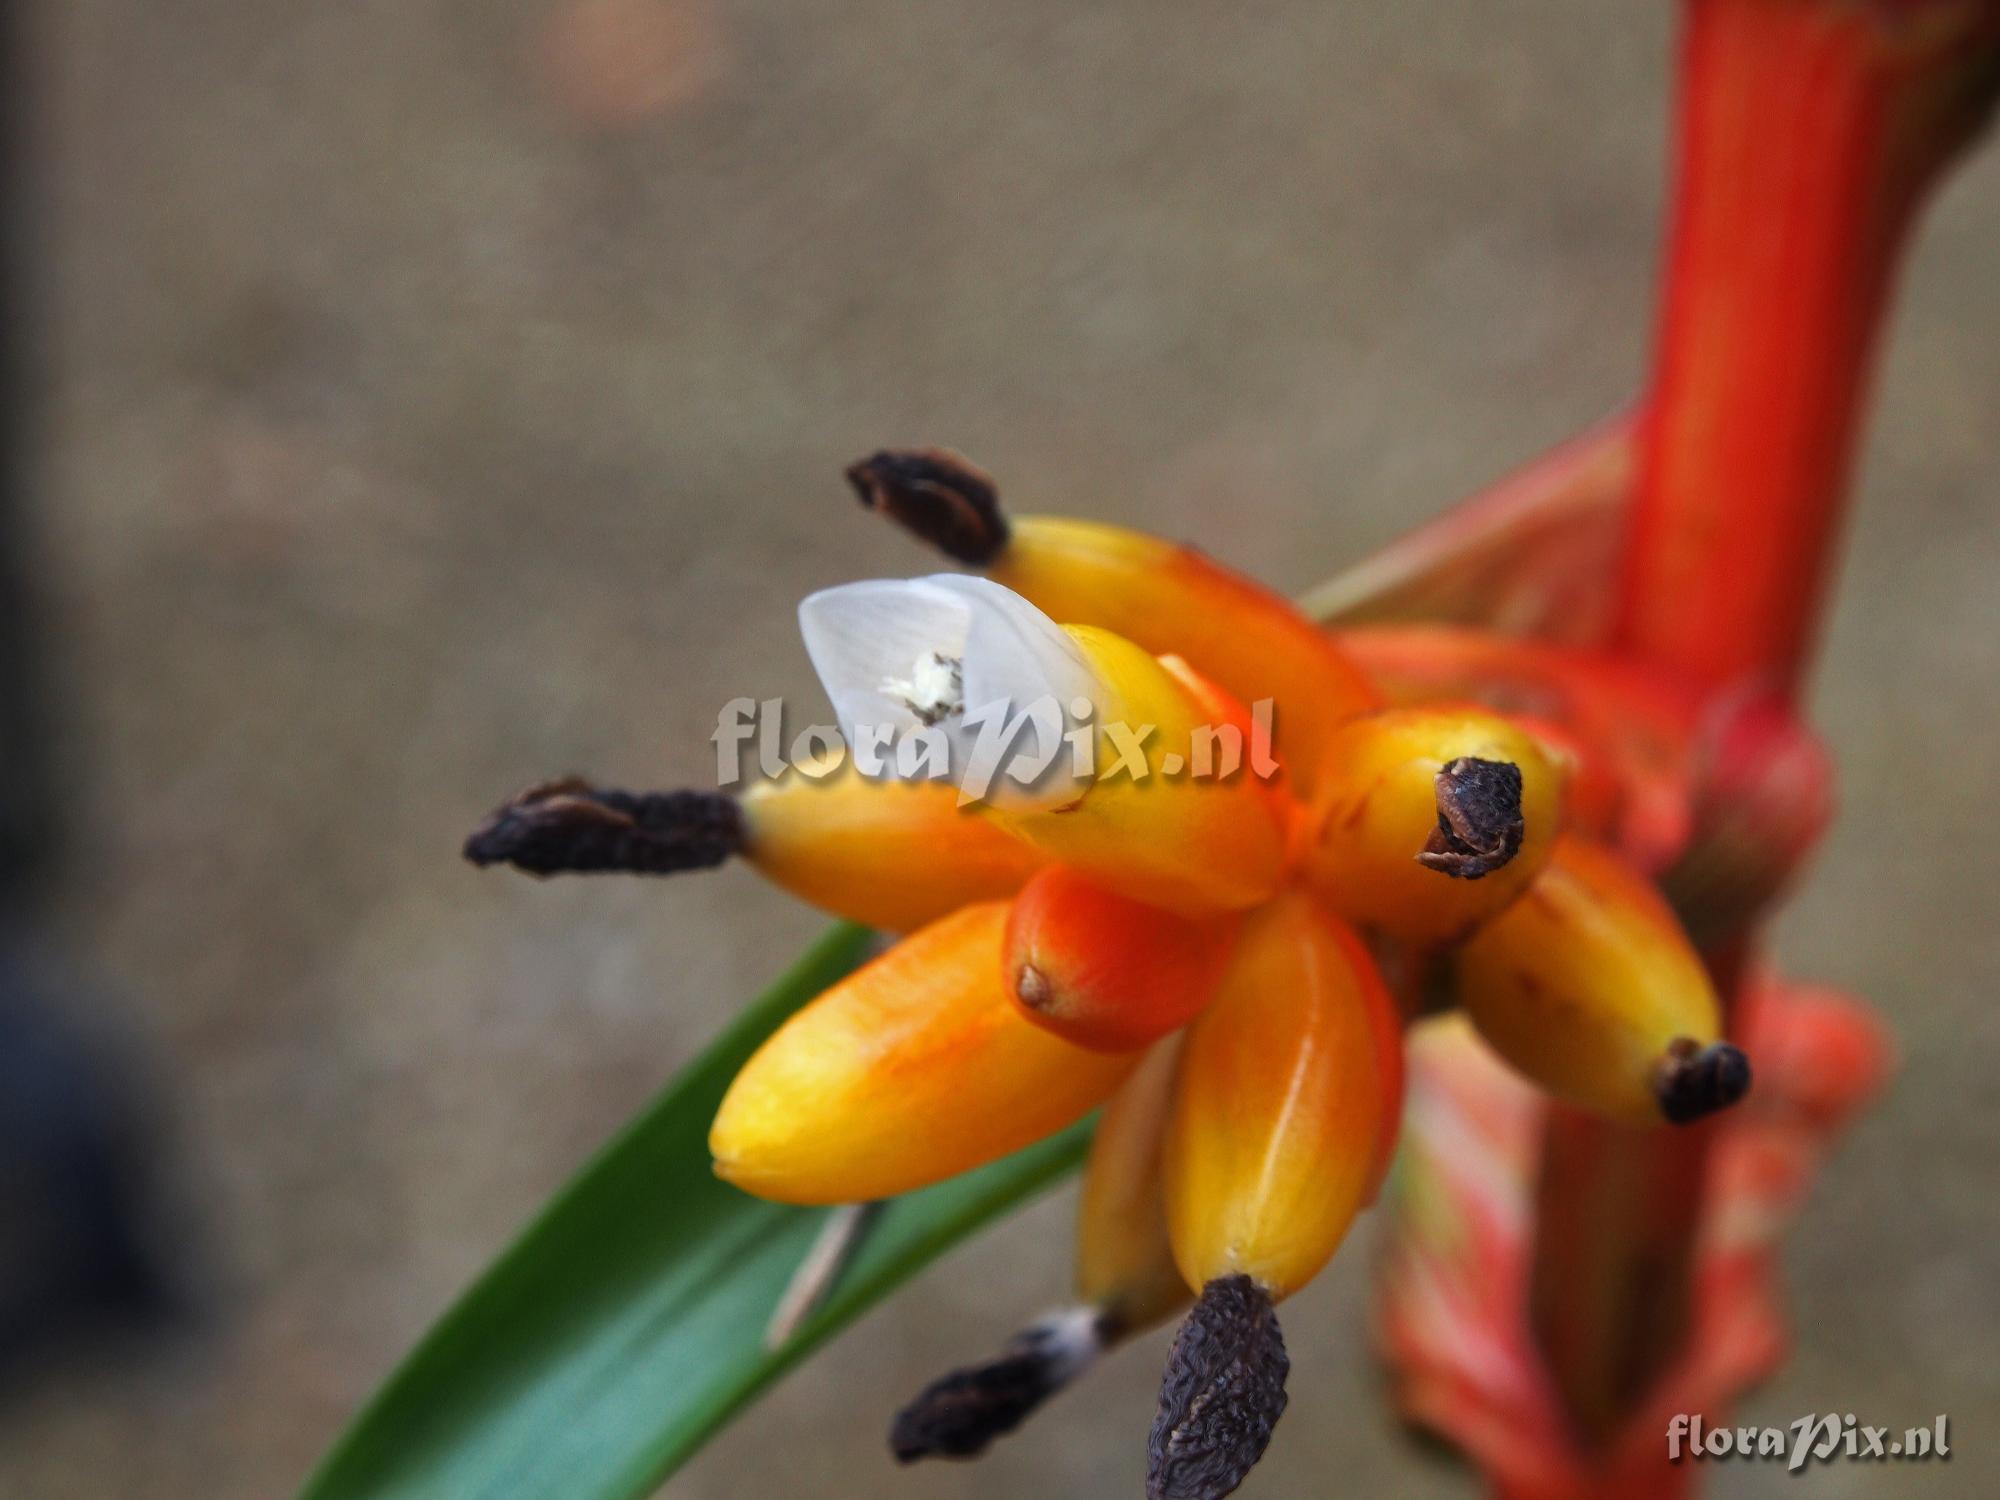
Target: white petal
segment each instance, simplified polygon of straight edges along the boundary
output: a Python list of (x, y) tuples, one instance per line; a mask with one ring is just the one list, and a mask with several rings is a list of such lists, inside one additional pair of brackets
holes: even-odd
[(970, 710), (991, 703), (1009, 703), (1017, 710), (1043, 696), (1053, 696), (1067, 715), (1073, 699), (1081, 698), (1096, 705), (1102, 688), (1079, 647), (1063, 628), (1021, 596), (989, 579), (944, 573), (919, 581), (959, 596), (970, 609), (970, 623), (962, 654), (964, 696)]
[[(1102, 687), (1069, 634), (1026, 600), (988, 579), (947, 574), (912, 580), (856, 583), (814, 593), (800, 604), (799, 615), (807, 650), (835, 708), (843, 734), (855, 745), (865, 725), (893, 729), (899, 738), (922, 731), (919, 707), (931, 715), (950, 746), (952, 775), (960, 779), (974, 763), (983, 728), (990, 739), (1025, 713), (1033, 715), (1008, 742), (1014, 752), (982, 791), (990, 802), (1015, 809), (1063, 806), (1084, 790), (1068, 773), (1069, 756), (1061, 737), (1076, 721), (1070, 713), (1075, 699), (1098, 705)], [(938, 718), (940, 662), (956, 663), (963, 710)], [(1009, 765), (1030, 765), (1049, 760), (1051, 769), (1030, 788), (1005, 773)]]
[(854, 744), (858, 725), (893, 726), (902, 731), (920, 726), (908, 703), (884, 690), (887, 683), (908, 678), (916, 661), (932, 652), (962, 658), (972, 612), (961, 599), (922, 580), (877, 580), (840, 586), (810, 594), (799, 606), (800, 627), (810, 659), (831, 700), (843, 735)]

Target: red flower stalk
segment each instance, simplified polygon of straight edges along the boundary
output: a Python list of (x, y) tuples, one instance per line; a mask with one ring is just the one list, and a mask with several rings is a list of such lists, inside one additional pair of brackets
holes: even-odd
[[(1795, 697), (1809, 655), (1855, 451), (1858, 421), (1899, 251), (1928, 188), (1986, 118), (2000, 84), (2000, 5), (1990, 0), (1688, 0), (1678, 103), (1677, 179), (1658, 352), (1617, 606), (1616, 646), (1705, 688), (1719, 708), (1757, 694), (1782, 707)], [(1693, 1272), (1716, 1130), (1641, 1134), (1555, 1111), (1544, 1138), (1530, 1313), (1549, 1375), (1586, 1450), (1610, 1454), (1704, 1320)], [(1715, 935), (1708, 957), (1723, 995), (1737, 994), (1755, 939), (1748, 905), (1731, 931)], [(1806, 808), (1804, 844), (1820, 809)]]
[(1788, 694), (1797, 686), (1815, 630), (1821, 591), (1855, 452), (1859, 413), (1898, 255), (1927, 190), (1988, 116), (2000, 75), (2000, 7), (1991, 0), (1688, 0), (1678, 103), (1677, 176), (1653, 393), (1626, 556), (1618, 631), (1622, 644), (1715, 687), (1750, 679)]

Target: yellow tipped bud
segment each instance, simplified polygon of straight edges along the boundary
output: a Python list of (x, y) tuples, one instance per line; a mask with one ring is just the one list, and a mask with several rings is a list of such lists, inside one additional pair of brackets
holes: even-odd
[(1635, 1124), (1690, 1120), (1734, 1102), (1749, 1088), (1749, 1065), (1738, 1050), (1720, 1041), (1722, 1013), (1711, 979), (1671, 911), (1649, 884), (1611, 852), (1574, 838), (1562, 838), (1549, 862), (1519, 902), (1475, 934), (1455, 955), (1459, 999), (1480, 1032), (1499, 1054), (1538, 1085), (1573, 1103)]
[(756, 784), (741, 797), (745, 857), (769, 880), (829, 913), (891, 931), (908, 932), (972, 902), (1007, 896), (1017, 891), (1043, 862), (1036, 852), (972, 808), (960, 807), (957, 789), (942, 781), (863, 778), (837, 754), (837, 768), (824, 763), (798, 768), (782, 780)]
[(1077, 1288), (1079, 1296), (1123, 1333), (1135, 1332), (1164, 1320), (1187, 1304), (1191, 1294), (1174, 1260), (1167, 1232), (1163, 1176), (1165, 1129), (1173, 1099), (1180, 1041), (1177, 1036), (1158, 1043), (1107, 1104), (1096, 1132), (1085, 1171), (1078, 1213)]
[(1028, 515), (1011, 521), (1006, 542), (987, 565), (990, 574), (1058, 619), (1100, 625), (1157, 654), (1178, 654), (1246, 704), (1268, 699), (1276, 704), (1275, 748), (1301, 797), (1323, 782), (1318, 756), (1333, 730), (1344, 721), (1379, 705), (1377, 693), (1341, 647), (1286, 599), (1186, 546), (1108, 524)]
[(1177, 1264), (1192, 1287), (1242, 1273), (1279, 1298), (1302, 1287), (1331, 1257), (1375, 1183), (1383, 1133), (1399, 1091), (1400, 1050), (1384, 1056), (1385, 1019), (1394, 1003), (1359, 939), (1298, 892), (1288, 893), (1249, 917), (1215, 1001), (1187, 1032), (1167, 1139), (1166, 1188), (1170, 1233)]
[(1565, 766), (1533, 736), (1497, 715), (1474, 707), (1440, 706), (1386, 710), (1341, 727), (1328, 747), (1326, 788), (1312, 810), (1313, 833), (1303, 861), (1307, 882), (1342, 916), (1411, 944), (1430, 945), (1457, 940), (1515, 900), (1544, 865), (1560, 828), (1564, 798)]
[(1139, 1060), (1074, 1047), (1022, 1019), (1001, 983), (1000, 954), (1007, 903), (973, 905), (923, 928), (813, 1001), (769, 1038), (735, 1078), (713, 1122), (709, 1142), (719, 1176), (758, 1196), (794, 1203), (831, 1204), (884, 1198), (941, 1180), (1031, 1144), (1080, 1118), (1112, 1092)]
[(1187, 914), (1243, 908), (1269, 897), (1284, 874), (1289, 834), (1283, 800), (1242, 761), (1225, 777), (1227, 745), (1243, 746), (1242, 710), (1177, 663), (1159, 660), (1125, 639), (1093, 626), (1066, 627), (1102, 687), (1095, 709), (1094, 778), (1079, 801), (1051, 810), (993, 813), (1007, 827), (1047, 855), (1110, 890)]

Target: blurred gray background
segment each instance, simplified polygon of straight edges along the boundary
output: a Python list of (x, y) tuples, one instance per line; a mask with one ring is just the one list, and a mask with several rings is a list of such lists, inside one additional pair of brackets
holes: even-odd
[[(583, 769), (626, 784), (704, 783), (716, 708), (734, 694), (814, 696), (791, 607), (812, 586), (926, 567), (925, 557), (855, 510), (838, 468), (876, 444), (949, 443), (989, 467), (1023, 508), (1070, 508), (1186, 537), (1290, 590), (1303, 587), (1622, 401), (1643, 369), (1660, 207), (1668, 6), (1559, 0), (1403, 3), (778, 5), (735, 0), (365, 0), (335, 6), (75, 0), (30, 6), (41, 368), (37, 499), (76, 832), (50, 938), (104, 984), (106, 1016), (151, 1056), (203, 1320), (150, 1350), (47, 1367), (0, 1405), (0, 1496), (244, 1498), (286, 1494), (389, 1365), (547, 1193), (820, 924), (740, 871), (674, 881), (538, 883), (463, 867), (457, 842), (494, 799), (545, 771)], [(1716, 1467), (1722, 1496), (2000, 1493), (2000, 1046), (1995, 701), (2000, 629), (2000, 151), (1957, 177), (1924, 226), (1894, 328), (1816, 708), (1845, 768), (1845, 816), (1778, 937), (1790, 969), (1874, 997), (1902, 1037), (1903, 1079), (1837, 1164), (1790, 1249), (1799, 1356), (1745, 1420), (1837, 1410), (1900, 1426), (1950, 1412), (1958, 1452), (1930, 1469)], [(1069, 1201), (1059, 1194), (935, 1270), (755, 1409), (668, 1488), (674, 1496), (982, 1497), (1136, 1493), (1161, 1340), (1135, 1347), (979, 1466), (894, 1469), (880, 1436), (890, 1409), (946, 1364), (986, 1350), (1066, 1286)], [(1388, 1426), (1364, 1351), (1361, 1243), (1289, 1311), (1295, 1404), (1247, 1495), (1473, 1494)]]

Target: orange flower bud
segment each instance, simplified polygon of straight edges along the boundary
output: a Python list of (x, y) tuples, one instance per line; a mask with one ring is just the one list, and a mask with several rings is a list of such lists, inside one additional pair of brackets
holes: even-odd
[(1185, 1024), (1212, 997), (1234, 925), (1233, 918), (1192, 919), (1103, 890), (1065, 867), (1051, 866), (1026, 883), (1010, 910), (1002, 966), (1010, 990), (1028, 1019), (1077, 1045), (1115, 1052), (1137, 1051)]
[(770, 1037), (735, 1078), (712, 1125), (709, 1144), (720, 1176), (757, 1195), (789, 1203), (830, 1204), (889, 1197), (949, 1177), (1026, 1146), (1079, 1119), (1112, 1092), (1139, 1060), (1076, 1048), (1024, 1020), (1005, 993), (998, 961), (1008, 905), (994, 901), (968, 907), (920, 930), (813, 1001)]
[(1189, 1302), (1190, 1292), (1174, 1261), (1167, 1231), (1163, 1176), (1165, 1131), (1174, 1093), (1181, 1039), (1169, 1038), (1157, 1044), (1107, 1104), (1095, 1134), (1085, 1171), (1078, 1212), (1077, 1289), (1080, 1299), (1095, 1308), (1122, 1334), (1139, 1331), (1165, 1319)]
[(782, 780), (754, 784), (740, 799), (745, 833), (744, 857), (772, 882), (830, 913), (890, 931), (909, 932), (969, 903), (1011, 895), (1043, 862), (1038, 854), (973, 809), (959, 807), (957, 789), (944, 781), (873, 780), (857, 774), (841, 755), (837, 770), (818, 765), (798, 768)]
[(1456, 952), (1459, 999), (1486, 1041), (1519, 1071), (1550, 1092), (1575, 1104), (1634, 1123), (1685, 1122), (1734, 1102), (1749, 1088), (1749, 1065), (1741, 1052), (1721, 1040), (1722, 1008), (1707, 972), (1668, 906), (1646, 881), (1606, 849), (1567, 836), (1521, 900), (1481, 929)]
[(1166, 1148), (1166, 1192), (1171, 1240), (1182, 1273), (1193, 1287), (1242, 1273), (1279, 1298), (1301, 1288), (1333, 1254), (1373, 1185), (1388, 1112), (1399, 1091), (1400, 1052), (1391, 1063), (1382, 1054), (1383, 1013), (1394, 1010), (1386, 988), (1359, 939), (1301, 894), (1291, 891), (1249, 917), (1215, 1001), (1187, 1032)]
[(1498, 716), (1473, 707), (1441, 707), (1384, 711), (1344, 726), (1329, 745), (1327, 789), (1313, 810), (1313, 829), (1303, 868), (1309, 883), (1340, 915), (1412, 944), (1437, 944), (1457, 939), (1518, 897), (1545, 861), (1562, 819), (1563, 767), (1536, 739)]
[[(1289, 834), (1284, 802), (1243, 764), (1227, 777), (1217, 735), (1240, 712), (1210, 687), (1196, 688), (1185, 665), (1164, 663), (1127, 640), (1095, 627), (1066, 626), (1101, 684), (1094, 739), (1095, 779), (1077, 802), (1050, 811), (994, 811), (991, 816), (1047, 855), (1113, 891), (1182, 912), (1197, 913), (1244, 908), (1270, 896), (1284, 874)], [(1218, 709), (1231, 716), (1218, 726)]]
[(1377, 692), (1339, 646), (1287, 599), (1185, 546), (1111, 524), (1031, 515), (1012, 520), (1007, 543), (987, 565), (991, 575), (1058, 619), (1104, 626), (1157, 654), (1177, 654), (1248, 704), (1270, 698), (1276, 705), (1275, 749), (1303, 798), (1319, 783), (1318, 754), (1336, 725), (1379, 704)]

